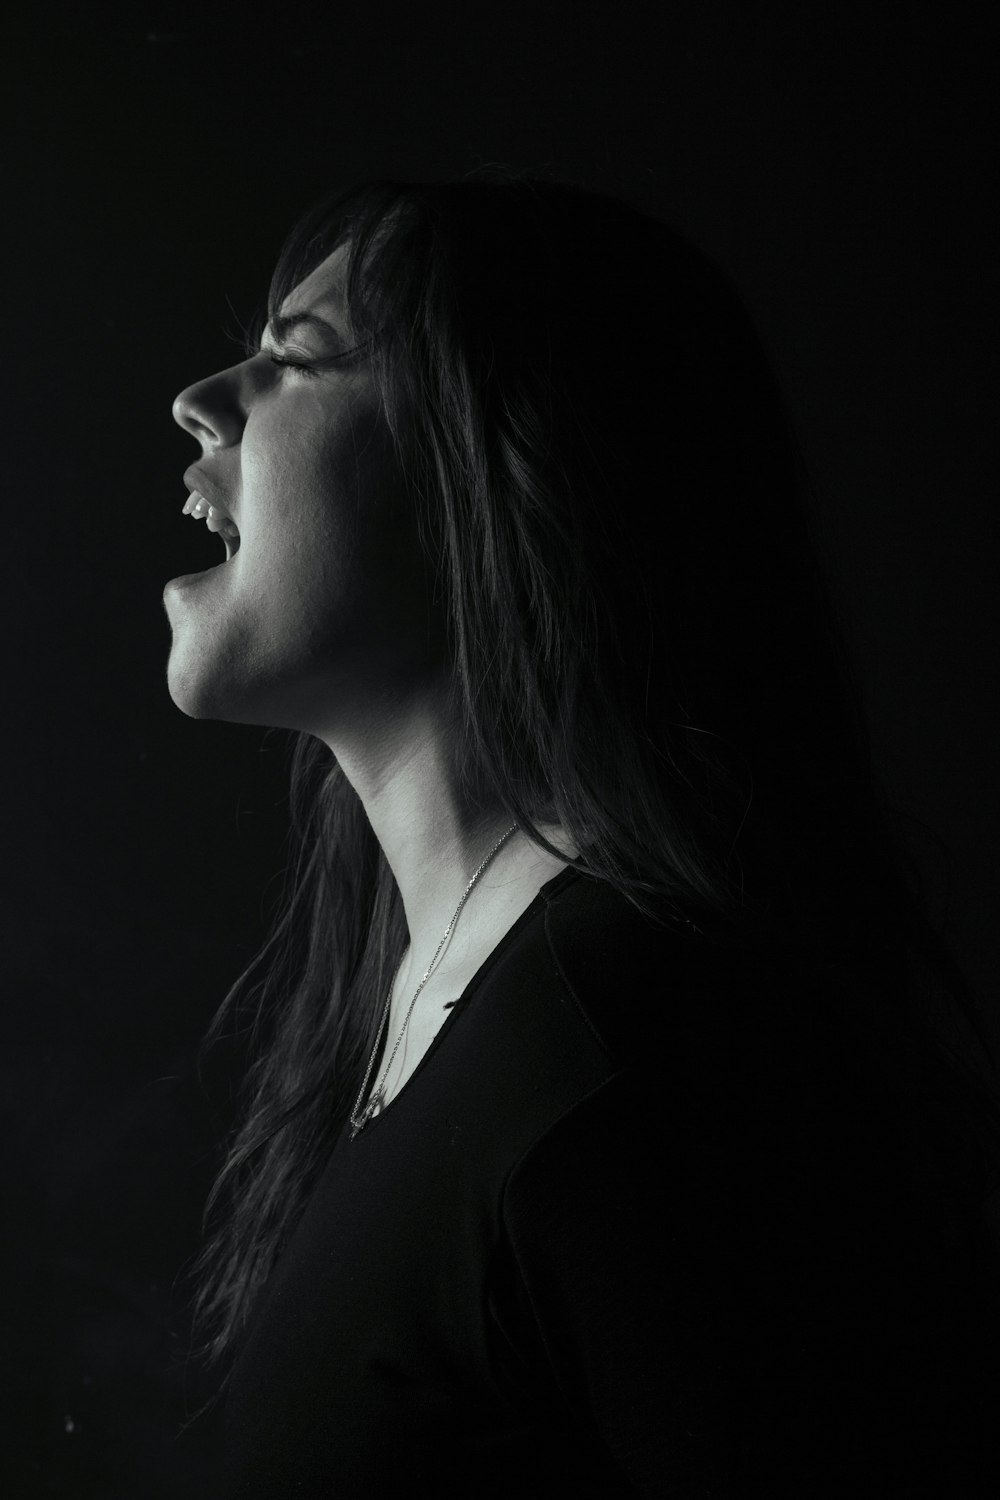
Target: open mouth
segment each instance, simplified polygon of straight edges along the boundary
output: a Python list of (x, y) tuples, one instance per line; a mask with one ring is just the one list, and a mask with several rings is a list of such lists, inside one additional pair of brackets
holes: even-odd
[(210, 502), (197, 492), (192, 492), (185, 503), (182, 514), (191, 514), (195, 519), (204, 519), (209, 530), (220, 535), (226, 550), (226, 562), (231, 561), (239, 549), (240, 537), (238, 529), (232, 518), (218, 505)]

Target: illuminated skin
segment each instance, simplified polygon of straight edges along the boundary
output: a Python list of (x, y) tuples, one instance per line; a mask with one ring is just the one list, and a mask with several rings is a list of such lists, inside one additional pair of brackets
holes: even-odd
[(239, 527), (240, 547), (232, 561), (167, 585), (163, 599), (172, 631), (167, 685), (176, 704), (188, 715), (308, 730), (329, 739), (358, 717), (376, 711), (379, 700), (424, 687), (442, 668), (441, 635), (429, 618), (429, 572), (421, 555), (411, 508), (405, 500), (370, 368), (363, 353), (315, 375), (273, 364), (270, 355), (307, 361), (350, 349), (354, 343), (338, 296), (347, 247), (340, 247), (294, 290), (281, 310), (286, 314), (308, 309), (333, 324), (332, 335), (308, 325), (296, 328), (280, 346), (267, 330), (260, 354), (187, 387), (174, 401), (174, 418), (201, 443), (200, 469), (209, 501), (217, 497)]
[[(412, 505), (405, 495), (373, 377), (363, 354), (314, 376), (276, 365), (270, 355), (307, 361), (353, 347), (340, 296), (347, 249), (341, 246), (285, 299), (282, 316), (308, 310), (333, 324), (333, 333), (302, 325), (279, 344), (267, 329), (260, 353), (186, 388), (174, 401), (173, 417), (202, 446), (192, 486), (219, 502), (239, 527), (239, 549), (229, 562), (167, 583), (163, 598), (173, 637), (166, 676), (176, 706), (192, 717), (305, 730), (327, 742), (358, 795), (396, 878), (411, 939), (393, 993), (388, 1032), (394, 1039), (416, 988), (472, 874), (509, 821), (499, 809), (469, 808), (459, 796), (446, 703), (449, 669), (440, 606), (432, 604), (433, 573), (421, 550)], [(388, 1101), (406, 1081), (460, 990), (535, 894), (565, 864), (517, 836), (507, 842), (480, 881), (414, 1012), (385, 1093)], [(575, 851), (559, 830), (543, 824), (543, 831), (572, 858)]]

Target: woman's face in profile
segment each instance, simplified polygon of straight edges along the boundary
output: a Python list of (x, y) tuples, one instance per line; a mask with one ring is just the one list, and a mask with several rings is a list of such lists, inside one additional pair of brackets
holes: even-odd
[(316, 373), (272, 362), (276, 359), (309, 363), (354, 347), (341, 295), (348, 247), (339, 247), (291, 292), (280, 310), (285, 326), (265, 330), (260, 353), (184, 389), (173, 404), (174, 418), (200, 443), (201, 453), (185, 477), (189, 487), (230, 516), (240, 532), (235, 555), (207, 571), (172, 580), (163, 593), (172, 635), (167, 684), (176, 705), (191, 715), (335, 734), (339, 725), (377, 711), (380, 697), (411, 693), (439, 663), (428, 622), (431, 584), (366, 351)]

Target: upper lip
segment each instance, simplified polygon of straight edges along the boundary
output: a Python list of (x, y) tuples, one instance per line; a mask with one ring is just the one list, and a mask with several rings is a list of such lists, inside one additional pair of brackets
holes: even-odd
[(212, 479), (196, 466), (192, 466), (183, 474), (184, 482), (189, 491), (196, 492), (204, 497), (212, 506), (235, 524), (235, 520), (230, 510), (222, 498), (218, 487)]

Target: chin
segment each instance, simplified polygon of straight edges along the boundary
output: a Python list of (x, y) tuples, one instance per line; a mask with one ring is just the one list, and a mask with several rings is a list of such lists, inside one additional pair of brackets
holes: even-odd
[(167, 667), (167, 685), (170, 696), (176, 707), (191, 718), (237, 722), (260, 722), (248, 713), (248, 694), (239, 687), (245, 673), (240, 672), (236, 653), (219, 650), (206, 650), (204, 644), (199, 645), (185, 630), (174, 632)]
[(279, 679), (263, 680), (260, 675), (248, 672), (246, 660), (239, 651), (213, 653), (183, 648), (182, 643), (175, 640), (167, 665), (167, 685), (169, 694), (176, 707), (190, 718), (270, 728), (307, 729), (301, 704), (288, 700), (293, 697)]
[(167, 670), (167, 685), (169, 694), (175, 706), (188, 716), (195, 719), (215, 719), (224, 720), (231, 717), (231, 710), (226, 701), (227, 695), (219, 690), (219, 685), (203, 672), (187, 669), (182, 665), (176, 664), (172, 655)]

